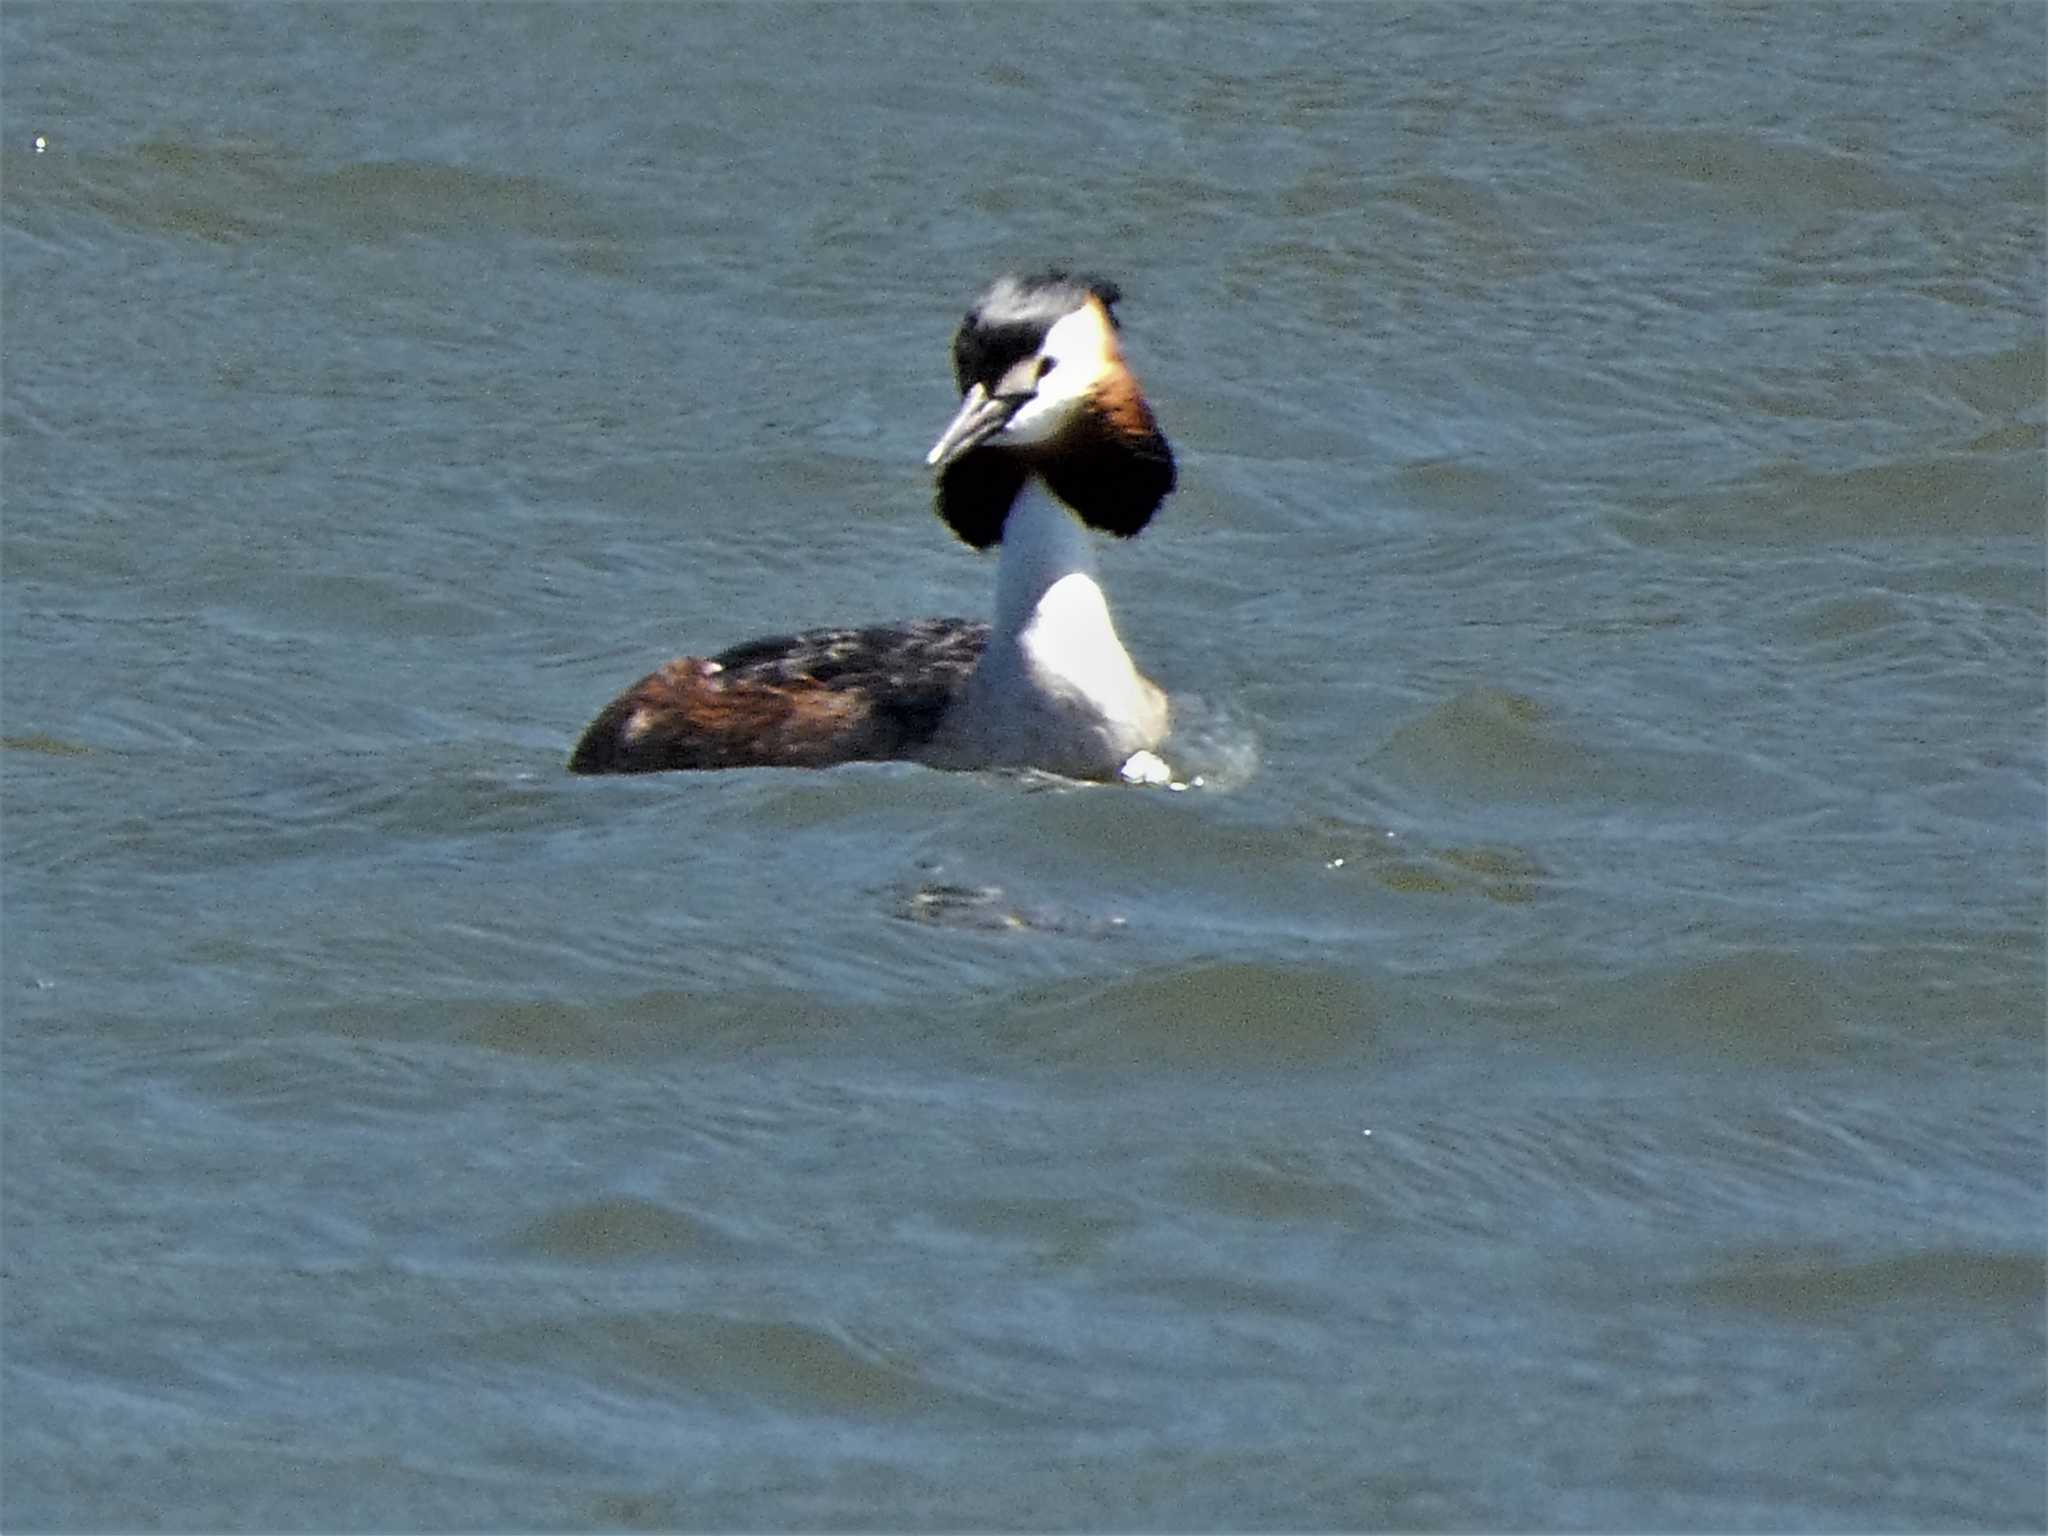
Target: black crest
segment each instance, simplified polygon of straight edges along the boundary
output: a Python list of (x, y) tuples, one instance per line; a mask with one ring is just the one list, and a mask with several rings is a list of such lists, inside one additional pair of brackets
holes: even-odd
[(1051, 326), (1092, 299), (1100, 301), (1115, 327), (1114, 305), (1122, 296), (1116, 284), (1052, 269), (1033, 276), (1005, 275), (996, 279), (964, 317), (954, 339), (953, 354), (957, 386), (963, 394), (974, 383), (992, 384), (1013, 365), (1039, 348)]

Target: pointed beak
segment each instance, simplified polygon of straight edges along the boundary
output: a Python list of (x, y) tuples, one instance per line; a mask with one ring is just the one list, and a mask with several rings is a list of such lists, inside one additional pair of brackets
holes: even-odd
[(976, 383), (967, 391), (956, 414), (927, 455), (926, 464), (935, 469), (942, 469), (1001, 430), (1024, 402), (1022, 398), (990, 394), (984, 385)]

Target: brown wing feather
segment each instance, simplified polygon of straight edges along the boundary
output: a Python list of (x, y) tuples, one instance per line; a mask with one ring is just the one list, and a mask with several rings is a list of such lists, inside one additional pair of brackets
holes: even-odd
[(938, 619), (908, 625), (817, 631), (750, 642), (709, 658), (682, 658), (649, 675), (610, 703), (587, 728), (568, 766), (576, 774), (765, 766), (820, 767), (842, 762), (904, 758), (928, 741), (971, 674), (987, 641), (988, 626), (961, 619)]

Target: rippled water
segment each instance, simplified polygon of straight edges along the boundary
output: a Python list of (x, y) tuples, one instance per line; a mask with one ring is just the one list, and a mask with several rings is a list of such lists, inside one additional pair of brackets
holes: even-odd
[[(2037, 1528), (2044, 1524), (2044, 317), (2048, 15), (2035, 6), (1214, 8), (104, 7), (13, 3), (0, 12), (4, 581), (3, 1523), (9, 1528)], [(1195, 722), (1179, 750), (1211, 783), (1180, 795), (884, 767), (571, 782), (560, 765), (589, 713), (657, 660), (795, 626), (983, 609), (991, 572), (932, 520), (920, 456), (949, 413), (949, 330), (992, 271), (1058, 259), (1119, 278), (1130, 350), (1182, 459), (1183, 489), (1145, 539), (1104, 553), (1127, 638)]]

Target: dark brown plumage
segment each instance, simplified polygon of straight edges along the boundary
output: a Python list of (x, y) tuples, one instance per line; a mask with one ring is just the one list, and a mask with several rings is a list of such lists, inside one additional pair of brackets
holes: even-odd
[(715, 769), (764, 764), (804, 767), (907, 757), (929, 740), (971, 675), (987, 643), (989, 625), (947, 617), (891, 626), (817, 630), (750, 641), (709, 658), (682, 658), (656, 670), (610, 703), (587, 728), (568, 762), (571, 773), (624, 773), (684, 769)]

